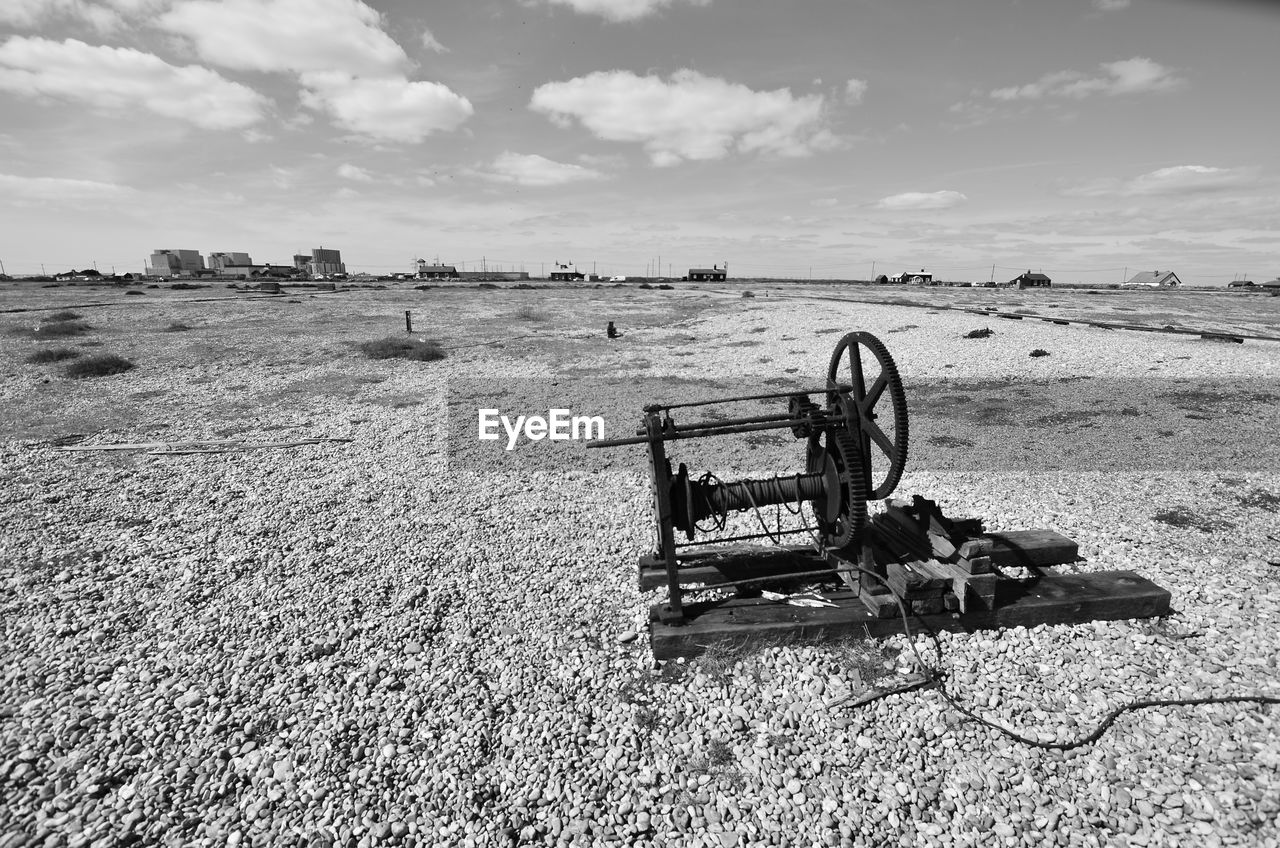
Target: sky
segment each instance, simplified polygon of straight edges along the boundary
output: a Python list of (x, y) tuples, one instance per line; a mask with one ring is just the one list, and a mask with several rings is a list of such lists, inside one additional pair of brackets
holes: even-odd
[(1260, 283), (1280, 275), (1280, 3), (1244, 0), (201, 0), (0, 0), (0, 259), (9, 275), (80, 268), (139, 272), (155, 248), (248, 252), (256, 263), (290, 264), (293, 253), (337, 247), (351, 271), (409, 272), (415, 260), (545, 274), (558, 262), (610, 275), (674, 274), (727, 262), (731, 277), (861, 278), (921, 269), (948, 280), (1004, 280), (1033, 269), (1062, 282), (1115, 283), (1141, 270), (1175, 270), (1184, 283), (1222, 285), (1242, 276)]

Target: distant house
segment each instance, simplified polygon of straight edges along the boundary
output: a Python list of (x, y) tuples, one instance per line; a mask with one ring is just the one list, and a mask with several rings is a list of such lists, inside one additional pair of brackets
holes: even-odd
[(419, 261), (416, 277), (420, 279), (455, 279), (459, 276), (456, 266), (444, 265), (429, 265)]
[(1228, 283), (1228, 288), (1250, 288), (1255, 287), (1255, 283), (1250, 280), (1236, 280)]
[(888, 278), (890, 283), (899, 283), (919, 285), (932, 285), (933, 281), (933, 274), (925, 273), (922, 268), (920, 272), (903, 272)]
[(1280, 277), (1263, 283), (1261, 287), (1273, 292), (1280, 291)]
[(882, 274), (877, 276), (874, 281), (875, 284), (889, 284), (889, 279), (887, 275)]
[(719, 269), (717, 265), (710, 269), (702, 268), (690, 268), (687, 277), (688, 281), (707, 281), (718, 282), (727, 280), (727, 269)]
[(1010, 281), (1009, 286), (1015, 286), (1020, 289), (1046, 287), (1051, 287), (1051, 279), (1047, 276), (1041, 273), (1034, 273), (1029, 271)]
[(1181, 282), (1175, 272), (1154, 270), (1150, 272), (1141, 272), (1133, 276), (1129, 281), (1125, 283), (1123, 287), (1142, 288), (1167, 288), (1180, 286)]
[(568, 263), (562, 264), (557, 262), (554, 269), (549, 276), (552, 281), (579, 281), (584, 280), (586, 275), (582, 272), (579, 272)]

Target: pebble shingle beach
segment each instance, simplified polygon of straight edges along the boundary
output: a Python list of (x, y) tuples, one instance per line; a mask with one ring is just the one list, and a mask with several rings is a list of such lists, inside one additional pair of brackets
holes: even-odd
[[(135, 370), (81, 381), (22, 359), (41, 346), (34, 313), (6, 313), (0, 351), (0, 848), (70, 845), (613, 846), (1280, 846), (1280, 707), (1251, 704), (1157, 708), (1124, 714), (1098, 742), (1066, 753), (1029, 747), (965, 719), (929, 688), (852, 706), (850, 699), (913, 673), (916, 661), (905, 638), (740, 650), (718, 646), (695, 660), (656, 664), (647, 643), (648, 610), (663, 594), (637, 589), (636, 558), (652, 549), (651, 502), (642, 447), (587, 453), (566, 447), (556, 463), (485, 460), (466, 436), (478, 397), (536, 413), (561, 399), (577, 412), (605, 415), (609, 436), (628, 434), (648, 400), (822, 384), (831, 348), (844, 332), (867, 329), (885, 341), (903, 375), (912, 417), (912, 449), (898, 494), (920, 494), (994, 529), (1052, 528), (1078, 541), (1083, 561), (1064, 570), (1132, 569), (1173, 592), (1168, 618), (943, 635), (941, 668), (955, 697), (983, 716), (1040, 741), (1071, 741), (1129, 701), (1280, 692), (1280, 342), (1223, 343), (1198, 338), (994, 319), (936, 307), (968, 302), (1078, 315), (1126, 304), (1165, 323), (1278, 333), (1280, 299), (1182, 293), (1153, 308), (1160, 293), (903, 292), (924, 306), (871, 301), (865, 290), (717, 287), (648, 291), (605, 289), (288, 292), (284, 298), (185, 303), (178, 292), (49, 291), (34, 296), (80, 313), (92, 330), (56, 344), (132, 358)], [(728, 441), (690, 458), (691, 471), (737, 476), (795, 472), (804, 451), (789, 438)], [(441, 361), (366, 360), (354, 343), (404, 333), (403, 310), (413, 310), (416, 335), (439, 338), (449, 355)], [(240, 441), (218, 452), (64, 451), (59, 446)], [(31, 292), (5, 294), (3, 306), (31, 305)], [(608, 319), (624, 336), (604, 339)]]

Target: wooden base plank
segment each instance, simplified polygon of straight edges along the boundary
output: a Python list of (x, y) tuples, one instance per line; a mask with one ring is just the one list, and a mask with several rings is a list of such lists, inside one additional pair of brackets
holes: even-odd
[[(787, 571), (804, 571), (824, 568), (824, 563), (809, 546), (740, 546), (705, 549), (679, 553), (681, 585), (706, 584), (768, 576), (784, 578)], [(1077, 543), (1055, 531), (1042, 529), (984, 534), (980, 539), (990, 542), (990, 563), (999, 566), (1015, 566), (1024, 567), (1064, 564), (1079, 560)], [(644, 590), (666, 587), (665, 562), (649, 554), (639, 559), (639, 587)]]
[[(902, 631), (899, 617), (879, 618), (852, 592), (844, 592), (829, 596), (838, 607), (807, 608), (755, 599), (735, 598), (724, 602), (688, 605), (686, 622), (676, 627), (651, 618), (649, 638), (656, 659), (697, 656), (714, 643), (820, 642), (850, 637), (859, 638), (881, 637)], [(1051, 573), (1029, 580), (999, 580), (993, 609), (971, 608), (967, 613), (941, 613), (923, 617), (933, 629), (964, 632), (1018, 626), (1032, 627), (1041, 624), (1075, 624), (1089, 621), (1146, 618), (1169, 614), (1171, 593), (1130, 570), (1071, 575)]]

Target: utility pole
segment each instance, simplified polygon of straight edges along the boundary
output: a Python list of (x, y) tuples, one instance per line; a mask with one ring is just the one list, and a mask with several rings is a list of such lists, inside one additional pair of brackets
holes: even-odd
[(1121, 282), (1125, 282), (1127, 279), (1127, 266), (1125, 266), (1124, 269)]
[(4, 261), (0, 260), (0, 275), (8, 276), (4, 268), (3, 262)]

